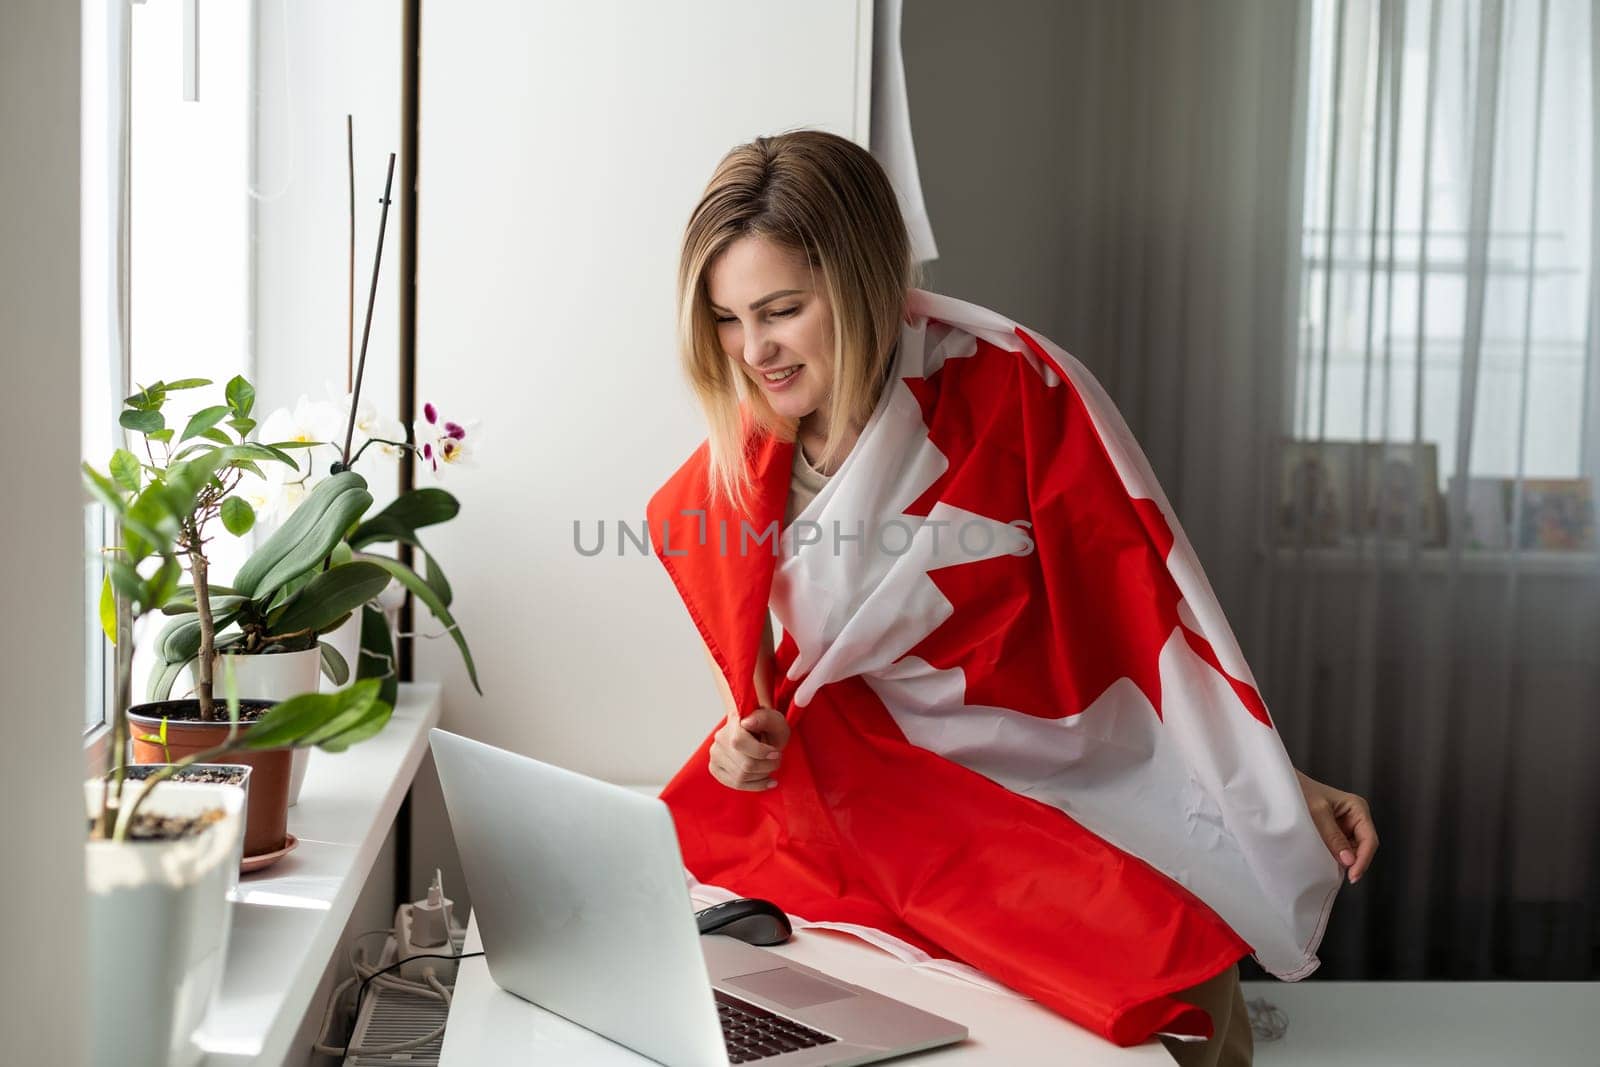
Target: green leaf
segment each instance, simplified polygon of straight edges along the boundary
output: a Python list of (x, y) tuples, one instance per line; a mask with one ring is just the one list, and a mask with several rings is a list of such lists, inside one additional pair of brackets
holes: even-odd
[(228, 497), (222, 502), (220, 516), (225, 528), (235, 536), (241, 536), (249, 531), (254, 524), (256, 516), (253, 508), (248, 501), (238, 497)]
[(451, 520), (459, 513), (460, 505), (453, 495), (442, 489), (428, 487), (412, 490), (398, 497), (377, 515), (361, 524), (351, 536), (350, 541), (353, 547), (358, 549), (379, 541), (400, 540), (415, 544), (414, 536), (417, 529)]
[[(176, 595), (163, 602), (160, 609), (164, 615), (173, 616), (194, 614), (197, 610), (192, 591), (186, 591), (179, 589)], [(214, 618), (226, 614), (235, 616), (246, 603), (245, 598), (232, 594), (220, 594), (209, 597)]]
[[(162, 663), (186, 662), (198, 655), (201, 639), (201, 625), (197, 615), (183, 615), (175, 618), (162, 629), (156, 639), (156, 652), (158, 660)], [(236, 611), (214, 615), (215, 632), (220, 633), (238, 618)]]
[(120, 516), (127, 511), (127, 501), (114, 483), (86, 462), (80, 465), (84, 476), (84, 484), (92, 496), (114, 513)]
[(252, 409), (256, 395), (254, 387), (242, 376), (235, 376), (226, 384), (225, 393), (228, 405), (236, 417), (247, 417)]
[(140, 600), (140, 614), (148, 612), (158, 605), (165, 603), (175, 592), (182, 575), (182, 567), (175, 555), (166, 555), (159, 567), (145, 583), (146, 589)]
[(287, 635), (308, 631), (324, 633), (337, 621), (380, 594), (389, 584), (390, 576), (382, 567), (366, 562), (351, 562), (317, 574), (285, 607), (282, 614), (273, 622), (272, 631), (274, 635)]
[(212, 385), (212, 380), (201, 378), (185, 378), (174, 381), (164, 383), (164, 389), (168, 391), (193, 389)]
[(213, 427), (202, 432), (199, 436), (207, 440), (223, 446), (228, 446), (233, 443), (232, 439), (224, 432)]
[(357, 726), (369, 718), (379, 703), (378, 691), (380, 687), (376, 680), (360, 681), (343, 692), (328, 695), (337, 698), (337, 711), (325, 723), (305, 736), (302, 743), (309, 745), (320, 744)]
[(334, 686), (343, 686), (350, 679), (350, 668), (344, 657), (334, 646), (327, 642), (319, 642), (322, 672)]
[(98, 608), (99, 620), (103, 631), (111, 644), (115, 645), (117, 640), (117, 606), (109, 570), (103, 579)]
[(369, 605), (363, 607), (360, 644), (357, 669), (358, 678), (375, 678), (381, 681), (380, 698), (392, 705), (398, 698), (398, 677), (391, 633), (386, 616), (382, 611)]
[(226, 462), (236, 465), (243, 460), (270, 460), (284, 463), (299, 469), (298, 465), (292, 456), (280, 449), (253, 442), (242, 442), (220, 450), (224, 454)]
[(138, 492), (142, 483), (142, 467), (136, 456), (128, 449), (118, 448), (112, 455), (109, 466), (111, 477), (116, 484), (128, 492)]
[(257, 426), (256, 420), (246, 417), (241, 417), (237, 416), (228, 420), (228, 424), (242, 440)]
[(200, 495), (211, 483), (217, 471), (228, 462), (228, 449), (212, 448), (207, 444), (205, 450), (193, 458), (169, 467), (165, 478), (168, 491), (167, 504), (174, 515), (187, 516), (193, 511)]
[(132, 602), (139, 602), (143, 600), (145, 590), (143, 580), (134, 566), (120, 559), (107, 560), (107, 575), (110, 580), (116, 594)]
[(448, 608), (439, 598), (435, 591), (411, 569), (398, 561), (375, 555), (360, 553), (357, 558), (380, 566), (396, 578), (429, 609), (437, 621), (444, 625), (460, 651), (467, 671), (476, 691), (482, 695), (473, 659), (466, 641)]
[(353, 688), (329, 694), (313, 693), (301, 694), (278, 703), (246, 732), (243, 738), (243, 747), (250, 750), (259, 750), (302, 745), (305, 739), (326, 725), (350, 706)]
[(168, 505), (169, 487), (153, 481), (130, 503), (122, 523), (124, 546), (132, 563), (138, 563), (152, 554), (166, 554), (174, 550), (179, 532), (178, 514)]
[(185, 447), (172, 456), (171, 463), (175, 464), (184, 461), (193, 456), (215, 450), (215, 446), (210, 441), (198, 441)]
[(307, 737), (305, 743), (314, 744), (328, 752), (340, 752), (357, 742), (375, 735), (386, 725), (393, 713), (392, 705), (379, 697), (377, 691), (379, 686), (375, 679), (358, 683), (345, 692), (355, 693), (358, 689), (362, 691), (350, 704), (324, 726)]
[(364, 480), (354, 472), (346, 471), (326, 479), (317, 485), (286, 521), (257, 549), (238, 571), (233, 584), (244, 594), (257, 601), (270, 600), (279, 588), (296, 577), (308, 573), (322, 561), (373, 502)]
[(434, 558), (423, 549), (425, 564), (425, 579), (444, 605), (448, 606), (452, 602), (453, 592), (446, 577)]
[(169, 699), (174, 685), (184, 669), (194, 662), (193, 658), (173, 663), (160, 664), (151, 673), (147, 691), (147, 698), (151, 701), (160, 701)]
[[(208, 582), (208, 589), (214, 609), (219, 597), (236, 595), (238, 590), (219, 582)], [(191, 611), (194, 594), (194, 589), (192, 585), (182, 585), (176, 590), (176, 594), (186, 598), (191, 602)]]
[(146, 434), (147, 438), (165, 443), (171, 442), (173, 435), (173, 430), (170, 428), (165, 428)]
[[(230, 414), (230, 409), (226, 404), (204, 408), (198, 411), (191, 417), (179, 439), (180, 442), (199, 435), (215, 426)], [(224, 437), (223, 444), (232, 443)]]
[(119, 417), (119, 424), (126, 429), (148, 435), (162, 429), (165, 425), (165, 420), (159, 410), (151, 409), (124, 410)]
[(158, 660), (163, 663), (184, 662), (197, 656), (201, 641), (201, 625), (197, 616), (182, 616), (171, 621), (161, 630), (156, 639), (156, 649)]
[(157, 381), (149, 386), (142, 387), (140, 391), (124, 399), (124, 405), (142, 410), (156, 410), (163, 404), (166, 397), (166, 386), (161, 382)]

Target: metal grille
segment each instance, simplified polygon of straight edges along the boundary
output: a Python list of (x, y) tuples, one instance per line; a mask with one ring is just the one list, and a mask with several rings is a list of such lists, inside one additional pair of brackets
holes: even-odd
[[(352, 1046), (387, 1046), (420, 1038), (445, 1022), (448, 1012), (442, 1002), (381, 986), (370, 988), (351, 1041)], [(391, 1067), (399, 1063), (420, 1067), (437, 1067), (443, 1042), (442, 1035), (430, 1043), (408, 1051), (376, 1055), (354, 1055), (344, 1061), (346, 1067)]]

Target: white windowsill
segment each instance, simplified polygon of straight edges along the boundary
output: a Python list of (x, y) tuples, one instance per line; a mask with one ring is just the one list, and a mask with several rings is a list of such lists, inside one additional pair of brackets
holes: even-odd
[(242, 877), (231, 906), (232, 923), (221, 993), (195, 1037), (206, 1053), (204, 1067), (283, 1063), (303, 1018), (427, 748), (427, 729), (437, 724), (440, 712), (439, 686), (429, 683), (402, 686), (393, 718), (381, 734), (336, 755), (313, 749), (299, 803), (289, 810), (289, 830), (300, 840), (296, 849), (269, 869)]

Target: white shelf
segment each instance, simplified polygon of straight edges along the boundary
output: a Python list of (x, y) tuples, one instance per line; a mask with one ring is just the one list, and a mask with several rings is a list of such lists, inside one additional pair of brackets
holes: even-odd
[(301, 1023), (427, 747), (427, 730), (437, 724), (440, 712), (439, 686), (431, 684), (403, 685), (393, 717), (382, 733), (337, 755), (313, 749), (299, 803), (289, 810), (289, 831), (300, 839), (296, 850), (266, 870), (242, 878), (231, 907), (232, 925), (221, 995), (195, 1037), (206, 1053), (205, 1067), (280, 1064), (288, 1058), (288, 1047)]

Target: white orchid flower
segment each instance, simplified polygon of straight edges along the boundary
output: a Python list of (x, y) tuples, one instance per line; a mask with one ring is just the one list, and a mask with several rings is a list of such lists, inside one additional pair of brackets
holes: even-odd
[(256, 438), (264, 443), (273, 444), (288, 442), (303, 444), (316, 443), (314, 447), (293, 449), (290, 453), (296, 461), (298, 472), (291, 474), (287, 481), (300, 483), (303, 489), (309, 489), (330, 475), (332, 465), (340, 458), (346, 424), (346, 413), (332, 401), (315, 401), (302, 394), (293, 409), (281, 408), (274, 411), (262, 422)]

